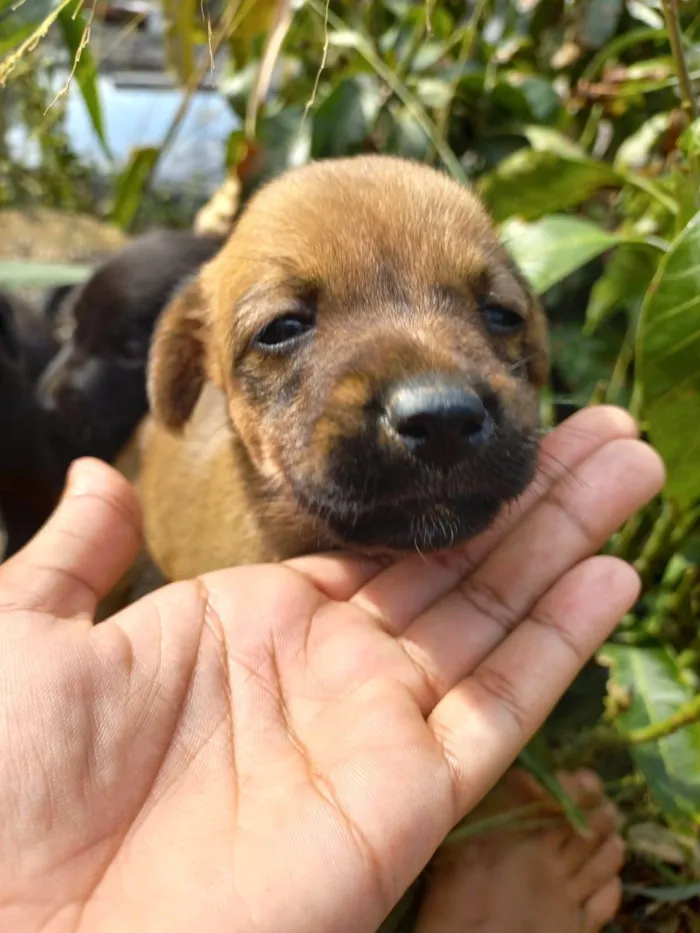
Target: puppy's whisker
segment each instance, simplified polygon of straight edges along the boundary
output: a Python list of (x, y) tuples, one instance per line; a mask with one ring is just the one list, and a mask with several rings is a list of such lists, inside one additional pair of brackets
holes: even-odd
[(557, 465), (561, 472), (557, 477), (548, 476), (541, 467), (540, 471), (543, 475), (550, 480), (574, 480), (581, 485), (586, 485), (578, 474), (574, 470), (552, 454), (542, 449), (540, 455), (542, 459), (548, 459)]

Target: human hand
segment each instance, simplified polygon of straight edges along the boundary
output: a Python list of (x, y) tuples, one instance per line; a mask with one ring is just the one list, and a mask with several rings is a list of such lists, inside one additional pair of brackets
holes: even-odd
[(0, 568), (0, 928), (13, 933), (139, 931), (373, 931), (453, 827), (482, 798), (523, 747), (583, 665), (638, 596), (637, 575), (623, 562), (593, 554), (625, 519), (661, 488), (664, 473), (656, 455), (636, 439), (630, 418), (616, 409), (599, 408), (582, 411), (544, 440), (540, 474), (528, 493), (485, 536), (447, 554), (410, 557), (390, 567), (345, 556), (313, 556), (274, 566), (241, 567), (163, 588), (98, 626), (91, 625), (95, 606), (133, 560), (140, 540), (138, 507), (131, 489), (113, 469), (94, 461), (79, 462), (56, 514), (28, 547)]

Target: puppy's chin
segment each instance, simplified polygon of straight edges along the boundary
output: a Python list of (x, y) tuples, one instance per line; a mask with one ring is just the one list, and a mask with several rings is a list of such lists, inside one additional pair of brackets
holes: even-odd
[(424, 497), (408, 498), (397, 501), (389, 501), (361, 503), (356, 500), (336, 495), (331, 499), (312, 494), (305, 494), (297, 490), (296, 499), (300, 509), (324, 528), (329, 539), (342, 549), (352, 549), (367, 553), (393, 553), (419, 550), (424, 552), (447, 549), (477, 536), (490, 527), (503, 507), (523, 493), (531, 481), (534, 468), (505, 494), (485, 491), (481, 494), (470, 494), (460, 498), (441, 501)]
[(461, 501), (457, 507), (419, 502), (396, 505), (383, 504), (369, 510), (358, 513), (354, 519), (330, 513), (324, 518), (332, 534), (342, 542), (343, 547), (359, 549), (368, 552), (432, 551), (449, 548), (476, 536), (486, 530), (490, 526), (503, 504), (501, 500), (477, 497)]
[(501, 430), (504, 439), (445, 469), (397, 456), (387, 457), (380, 448), (352, 441), (336, 445), (335, 456), (329, 459), (326, 470), (312, 478), (291, 469), (284, 473), (297, 511), (312, 521), (324, 539), (333, 541), (338, 547), (368, 552), (436, 551), (452, 547), (479, 535), (492, 524), (503, 507), (523, 494), (535, 476), (539, 448), (535, 431)]

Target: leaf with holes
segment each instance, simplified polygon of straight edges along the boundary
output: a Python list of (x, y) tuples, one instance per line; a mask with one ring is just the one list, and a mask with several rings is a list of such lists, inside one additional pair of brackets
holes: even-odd
[(700, 424), (700, 214), (698, 212), (674, 242), (662, 261), (645, 297), (638, 336), (638, 377), (643, 399), (644, 412), (652, 441), (663, 457), (668, 471), (667, 493), (675, 499), (680, 507), (687, 507), (700, 500), (700, 471), (697, 466), (700, 455), (700, 434), (697, 429)]

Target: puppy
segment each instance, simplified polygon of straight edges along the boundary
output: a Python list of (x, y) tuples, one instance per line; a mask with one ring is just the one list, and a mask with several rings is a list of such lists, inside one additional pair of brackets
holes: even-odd
[(534, 476), (539, 434), (539, 391), (548, 374), (546, 321), (538, 304), (501, 245), (483, 208), (470, 191), (427, 166), (380, 155), (312, 163), (270, 182), (249, 201), (225, 247), (174, 300), (159, 321), (150, 356), (149, 388), (152, 416), (142, 427), (140, 487), (148, 548), (166, 578), (179, 579), (228, 565), (284, 559), (311, 551), (339, 548), (371, 553), (443, 549), (484, 531), (503, 505), (521, 494)]
[(215, 255), (222, 243), (220, 239), (198, 236), (182, 231), (163, 231), (148, 234), (138, 238), (104, 262), (87, 282), (66, 292), (58, 292), (48, 298), (46, 313), (57, 317), (57, 327), (65, 331), (65, 342), (41, 379), (38, 391), (39, 404), (50, 416), (58, 450), (65, 465), (78, 456), (89, 455), (111, 461), (124, 446), (147, 410), (145, 367), (150, 339), (158, 316), (178, 286)]
[[(54, 455), (47, 420), (34, 400), (33, 389), (39, 374), (56, 350), (57, 345), (43, 319), (16, 298), (0, 293), (0, 513), (6, 534), (4, 557), (9, 557), (29, 541), (49, 516), (58, 500), (63, 483), (63, 474)], [(0, 544), (0, 559), (4, 553)]]
[(74, 285), (62, 285), (51, 288), (44, 294), (42, 304), (42, 313), (48, 320), (53, 322), (58, 318), (60, 310), (64, 305), (69, 295), (78, 288)]

